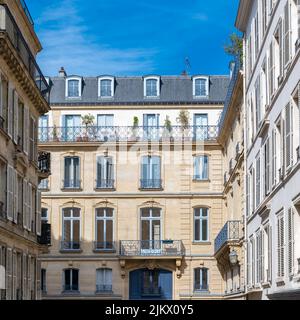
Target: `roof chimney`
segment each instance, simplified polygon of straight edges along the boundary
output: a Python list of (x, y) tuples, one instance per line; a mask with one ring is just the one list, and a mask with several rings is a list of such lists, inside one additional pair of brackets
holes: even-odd
[(188, 74), (186, 70), (183, 70), (181, 74), (183, 76), (187, 76)]
[(67, 77), (67, 74), (64, 68), (65, 67), (61, 67), (61, 69), (59, 71), (58, 76), (61, 77)]

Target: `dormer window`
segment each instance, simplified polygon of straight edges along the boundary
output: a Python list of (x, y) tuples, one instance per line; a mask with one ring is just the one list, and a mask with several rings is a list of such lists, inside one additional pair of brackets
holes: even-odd
[(195, 77), (193, 80), (193, 93), (194, 97), (199, 98), (205, 98), (209, 96), (209, 79), (206, 77)]
[(82, 83), (82, 79), (78, 77), (71, 77), (73, 78), (68, 78), (66, 81), (66, 97), (71, 98), (79, 98), (81, 97)]
[(148, 77), (144, 79), (144, 96), (147, 98), (152, 98), (159, 97), (160, 95), (160, 77)]
[(98, 80), (98, 96), (101, 98), (112, 98), (114, 95), (114, 78), (112, 77), (100, 77)]

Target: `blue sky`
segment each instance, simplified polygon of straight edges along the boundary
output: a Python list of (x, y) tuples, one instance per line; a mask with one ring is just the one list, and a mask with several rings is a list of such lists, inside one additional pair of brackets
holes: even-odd
[(85, 76), (94, 76), (102, 74), (123, 75), (143, 75), (147, 74), (178, 75), (185, 69), (185, 58), (188, 57), (190, 62), (189, 74), (228, 74), (228, 66), (230, 59), (224, 52), (224, 47), (230, 34), (235, 31), (234, 24), (239, 0), (84, 0), (54, 0), (50, 1), (40, 0), (27, 0), (27, 4), (35, 22), (35, 29), (41, 40), (44, 50), (39, 54), (38, 61), (45, 75), (56, 75), (60, 67), (64, 66), (68, 74), (77, 74)]

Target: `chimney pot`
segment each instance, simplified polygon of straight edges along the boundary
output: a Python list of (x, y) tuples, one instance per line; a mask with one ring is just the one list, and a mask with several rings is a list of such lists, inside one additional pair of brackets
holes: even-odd
[(64, 68), (65, 67), (61, 67), (61, 69), (59, 71), (59, 77), (67, 77), (67, 74)]

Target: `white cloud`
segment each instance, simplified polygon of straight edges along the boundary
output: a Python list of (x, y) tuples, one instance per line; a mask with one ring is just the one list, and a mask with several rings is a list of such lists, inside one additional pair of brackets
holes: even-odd
[(64, 66), (68, 73), (87, 75), (110, 74), (122, 75), (123, 74), (140, 74), (146, 72), (151, 72), (155, 69), (154, 62), (154, 57), (157, 53), (156, 49), (151, 50), (142, 48), (131, 48), (127, 49), (113, 48), (106, 44), (100, 44), (93, 40), (92, 35), (92, 31), (88, 29), (88, 25), (81, 17), (76, 7), (74, 0), (62, 0), (59, 6), (50, 5), (36, 22), (40, 30), (39, 34), (44, 49), (38, 59), (42, 67), (44, 73), (51, 76), (56, 75), (60, 67)]

